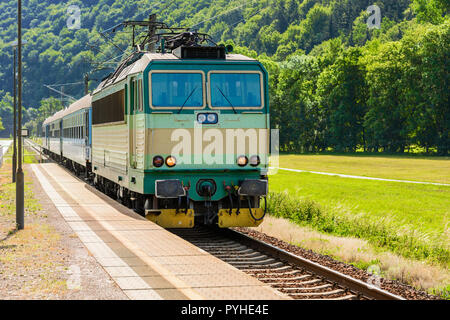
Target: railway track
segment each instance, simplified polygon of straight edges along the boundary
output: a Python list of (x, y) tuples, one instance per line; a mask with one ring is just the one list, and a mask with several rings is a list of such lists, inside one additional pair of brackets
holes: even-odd
[(239, 232), (228, 229), (220, 229), (200, 227), (192, 229), (171, 229), (170, 231), (209, 253), (267, 284), (294, 299), (364, 300), (402, 300), (402, 298), (373, 286), (305, 259), (273, 246), (247, 236)]

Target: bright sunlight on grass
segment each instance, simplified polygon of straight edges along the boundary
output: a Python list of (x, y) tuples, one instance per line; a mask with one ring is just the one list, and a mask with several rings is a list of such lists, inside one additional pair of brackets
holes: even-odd
[(280, 167), (295, 169), (353, 175), (390, 179), (445, 183), (450, 184), (450, 158), (446, 157), (397, 156), (379, 156), (357, 155), (348, 156), (334, 155), (280, 155)]

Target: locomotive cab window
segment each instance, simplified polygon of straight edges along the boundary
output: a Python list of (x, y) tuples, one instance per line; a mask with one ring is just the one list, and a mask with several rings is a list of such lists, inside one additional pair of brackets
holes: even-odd
[(253, 109), (259, 109), (264, 106), (263, 93), (263, 80), (261, 72), (227, 72), (215, 71), (209, 73), (209, 80), (210, 86), (209, 95), (211, 106), (215, 108), (232, 109), (230, 108)]
[(179, 71), (175, 72), (151, 72), (150, 75), (151, 90), (150, 99), (151, 97), (150, 106), (153, 108), (164, 108), (177, 109), (182, 107), (185, 109), (201, 108), (205, 107), (204, 84), (204, 75), (199, 72), (188, 72)]
[(143, 110), (143, 90), (142, 79), (138, 80), (132, 80), (132, 96), (133, 100), (132, 105), (133, 105), (133, 109), (135, 112), (138, 111), (142, 112)]

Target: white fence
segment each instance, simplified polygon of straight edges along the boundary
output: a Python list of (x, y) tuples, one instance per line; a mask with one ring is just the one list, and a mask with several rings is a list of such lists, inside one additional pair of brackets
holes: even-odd
[(0, 147), (0, 168), (2, 167), (3, 163), (3, 150), (4, 148), (1, 144)]
[(12, 141), (5, 144), (0, 142), (0, 168), (3, 165), (4, 157), (8, 151), (9, 147), (13, 146), (12, 145)]

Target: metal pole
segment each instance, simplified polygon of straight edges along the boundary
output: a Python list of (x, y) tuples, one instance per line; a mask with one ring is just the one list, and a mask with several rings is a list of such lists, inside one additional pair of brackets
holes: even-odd
[[(18, 141), (19, 145), (18, 148), (18, 164), (17, 171), (16, 194), (16, 222), (18, 230), (24, 229), (24, 174), (22, 168), (22, 139), (19, 138)], [(18, 0), (18, 134), (22, 135), (22, 36), (21, 32), (22, 26), (21, 15), (22, 17), (22, 1)]]
[(89, 93), (89, 77), (87, 73), (84, 76), (84, 81), (85, 91), (85, 95), (88, 95)]
[[(151, 14), (149, 17), (149, 32), (148, 30), (149, 41), (152, 41), (155, 34), (156, 30), (154, 23), (156, 22), (157, 15), (155, 14)], [(154, 43), (150, 43), (149, 46), (149, 52), (153, 53), (156, 52), (156, 44)]]
[(17, 111), (16, 108), (17, 103), (16, 100), (16, 47), (14, 47), (14, 64), (13, 68), (14, 76), (13, 93), (14, 97), (13, 105), (14, 103), (13, 110), (14, 113), (13, 118), (14, 123), (13, 126), (13, 148), (12, 169), (12, 182), (15, 183), (16, 181), (16, 175), (17, 153), (17, 144), (16, 140), (17, 134), (17, 129), (16, 125), (17, 121), (16, 116)]

